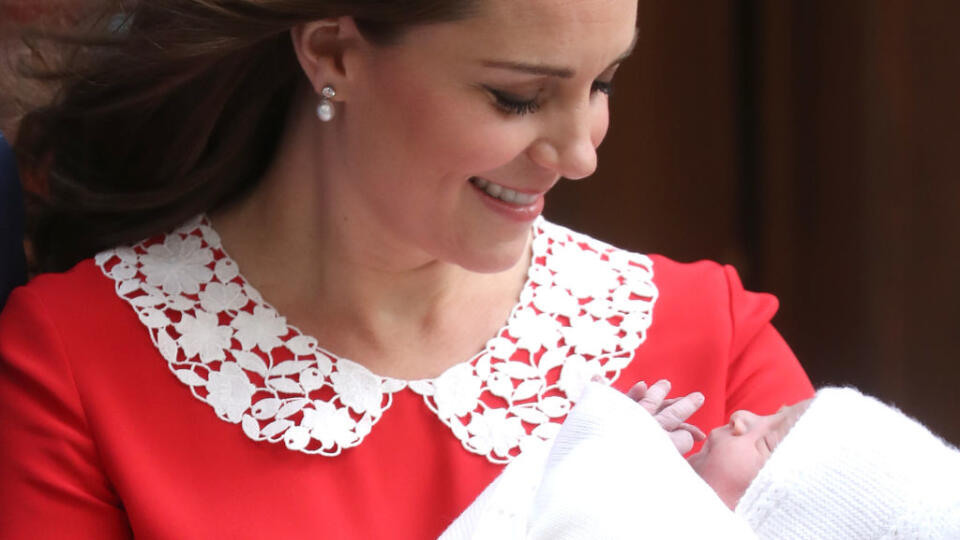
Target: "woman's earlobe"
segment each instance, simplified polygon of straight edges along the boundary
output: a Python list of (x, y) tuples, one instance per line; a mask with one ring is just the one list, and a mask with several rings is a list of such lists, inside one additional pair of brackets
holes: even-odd
[(318, 118), (324, 122), (329, 122), (335, 117), (335, 109), (332, 100), (336, 96), (336, 92), (333, 86), (329, 85), (325, 85), (321, 91), (321, 99), (316, 110)]

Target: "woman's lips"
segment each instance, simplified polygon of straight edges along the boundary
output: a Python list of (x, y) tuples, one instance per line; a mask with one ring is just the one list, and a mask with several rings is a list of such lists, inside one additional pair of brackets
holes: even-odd
[(543, 193), (525, 193), (501, 185), (479, 177), (470, 177), (469, 182), (475, 188), (481, 199), (489, 208), (512, 221), (527, 223), (534, 220), (542, 213), (544, 205)]
[(534, 203), (542, 195), (538, 193), (526, 193), (518, 191), (479, 177), (471, 177), (470, 182), (475, 186), (489, 195), (502, 201), (520, 206), (526, 206)]

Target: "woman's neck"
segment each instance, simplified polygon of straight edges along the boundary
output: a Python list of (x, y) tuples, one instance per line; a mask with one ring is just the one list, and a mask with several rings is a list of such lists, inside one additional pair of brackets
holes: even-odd
[[(503, 325), (523, 286), (530, 257), (525, 257), (505, 272), (487, 274), (472, 272), (435, 258), (398, 238), (374, 216), (350, 215), (344, 209), (358, 206), (334, 203), (338, 198), (325, 190), (324, 171), (315, 170), (319, 160), (304, 146), (283, 142), (275, 164), (249, 197), (209, 215), (228, 253), (236, 260), (244, 275), (291, 324), (318, 338), (324, 347), (363, 364), (378, 373), (406, 378), (436, 375), (448, 366), (471, 357)], [(435, 360), (421, 360), (429, 350), (439, 353)]]

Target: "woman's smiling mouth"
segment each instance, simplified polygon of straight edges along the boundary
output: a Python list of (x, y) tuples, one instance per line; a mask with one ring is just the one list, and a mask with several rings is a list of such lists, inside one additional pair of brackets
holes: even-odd
[(538, 193), (525, 193), (514, 190), (479, 177), (471, 177), (470, 182), (475, 186), (490, 196), (510, 204), (521, 206), (529, 206), (536, 202), (542, 195)]

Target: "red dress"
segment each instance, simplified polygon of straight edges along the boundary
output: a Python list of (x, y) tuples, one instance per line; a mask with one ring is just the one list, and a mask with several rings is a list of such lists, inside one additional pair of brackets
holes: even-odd
[(814, 394), (794, 355), (769, 323), (778, 305), (772, 296), (744, 291), (733, 269), (708, 262), (685, 264), (625, 252), (541, 220), (535, 224), (534, 256), (524, 292), (506, 324), (478, 355), (431, 380), (405, 381), (381, 377), (324, 349), (293, 327), (246, 283), (205, 220), (195, 220), (176, 231), (132, 247), (108, 251), (64, 274), (41, 276), (13, 293), (0, 323), (0, 538), (435, 538), (524, 447), (551, 439), (584, 382), (599, 374), (623, 391), (639, 380), (671, 379), (675, 393), (704, 392), (707, 402), (691, 420), (706, 431), (725, 422), (732, 411), (743, 408), (765, 414)]

